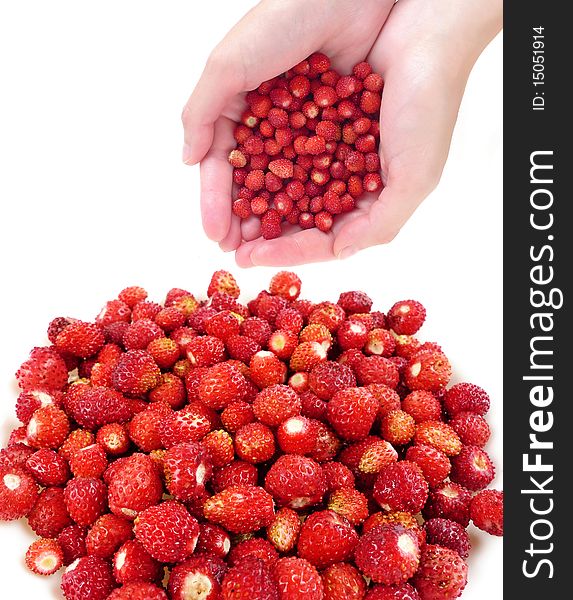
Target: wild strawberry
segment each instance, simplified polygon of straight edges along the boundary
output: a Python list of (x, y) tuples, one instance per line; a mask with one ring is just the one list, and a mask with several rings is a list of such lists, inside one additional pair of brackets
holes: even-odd
[(280, 360), (289, 360), (298, 344), (298, 338), (297, 333), (287, 330), (277, 330), (272, 333), (268, 341), (268, 347)]
[(16, 403), (16, 415), (23, 424), (27, 425), (36, 409), (50, 405), (61, 408), (62, 400), (61, 393), (56, 391), (50, 392), (39, 390), (30, 390), (30, 391), (19, 394)]
[(204, 327), (205, 331), (208, 335), (216, 337), (224, 341), (234, 335), (238, 335), (240, 330), (240, 321), (243, 319), (230, 311), (226, 310), (227, 311), (220, 311), (204, 320)]
[(412, 416), (402, 410), (395, 410), (388, 413), (382, 417), (380, 428), (381, 436), (387, 441), (396, 446), (404, 445), (412, 439), (416, 430), (415, 422)]
[(472, 412), (481, 415), (485, 415), (489, 409), (490, 401), (488, 394), (483, 389), (476, 385), (468, 383), (459, 383), (447, 390), (444, 399), (444, 406), (446, 410), (451, 416), (455, 416), (458, 412)]
[(272, 497), (261, 487), (249, 485), (232, 485), (207, 500), (204, 505), (205, 518), (212, 522), (221, 526), (233, 533), (248, 533), (269, 525), (272, 521), (274, 514), (274, 505)]
[(412, 531), (400, 525), (387, 524), (376, 527), (363, 536), (360, 540), (356, 549), (355, 558), (356, 565), (364, 575), (371, 578), (376, 582), (388, 585), (401, 583), (413, 576), (417, 569), (420, 559), (420, 548), (418, 539)]
[(369, 296), (363, 292), (358, 291), (342, 292), (338, 298), (338, 303), (348, 314), (361, 313), (366, 313), (370, 312), (373, 302)]
[(472, 496), (470, 491), (458, 484), (451, 482), (445, 482), (430, 491), (428, 502), (424, 508), (424, 517), (427, 519), (439, 517), (454, 520), (461, 524), (462, 526), (467, 527), (470, 519), (470, 504)]
[(121, 584), (128, 584), (134, 582), (150, 582), (157, 581), (162, 571), (161, 565), (147, 552), (139, 541), (130, 539), (121, 545), (115, 554), (112, 561), (113, 573), (115, 580)]
[(146, 582), (134, 582), (123, 585), (119, 588), (115, 588), (109, 596), (107, 600), (167, 600), (168, 597), (163, 589), (152, 583)]
[(423, 599), (432, 600), (445, 600), (457, 598), (462, 593), (467, 581), (467, 566), (463, 559), (453, 550), (438, 545), (428, 544), (422, 551), (419, 568), (413, 579), (414, 584)]
[[(32, 530), (40, 537), (53, 538), (59, 535), (66, 527), (70, 526), (73, 522), (69, 515), (65, 504), (64, 495), (64, 490), (61, 488), (54, 487), (50, 488), (45, 488), (38, 497), (36, 491), (33, 497), (30, 491), (32, 507), (27, 515), (28, 519), (28, 523)], [(16, 508), (21, 508), (16, 504)]]
[(234, 566), (246, 558), (254, 557), (262, 560), (265, 565), (270, 568), (276, 564), (279, 556), (273, 545), (268, 540), (261, 538), (249, 538), (241, 541), (232, 548), (229, 554), (228, 563), (231, 567)]
[(142, 350), (146, 348), (151, 341), (164, 337), (164, 333), (160, 326), (152, 320), (143, 318), (136, 321), (129, 325), (124, 334), (123, 339), (123, 344), (126, 350)]
[(86, 527), (92, 525), (105, 511), (107, 507), (107, 489), (105, 484), (101, 480), (92, 478), (73, 478), (66, 484), (64, 497), (67, 510), (72, 519), (79, 525)]
[(362, 600), (366, 593), (366, 584), (364, 579), (355, 567), (348, 563), (337, 563), (328, 567), (322, 574), (322, 578), (324, 589), (324, 600), (337, 600), (341, 598), (348, 600)]
[(60, 485), (64, 485), (71, 475), (66, 460), (60, 455), (52, 450), (46, 449), (41, 449), (30, 455), (25, 464), (28, 471), (33, 475), (37, 482), (46, 487)]
[(121, 357), (115, 366), (112, 375), (113, 387), (118, 391), (133, 396), (140, 396), (144, 394), (160, 383), (161, 377), (161, 373), (159, 368), (149, 353), (144, 350), (130, 350)]
[(323, 472), (326, 479), (327, 487), (328, 491), (331, 492), (344, 488), (353, 488), (355, 483), (355, 479), (351, 470), (345, 465), (340, 462), (334, 461), (323, 464)]
[(270, 428), (261, 423), (251, 423), (244, 426), (237, 431), (235, 435), (235, 449), (238, 457), (245, 461), (255, 464), (265, 462), (271, 459), (275, 452), (275, 444), (273, 432)]
[(261, 351), (254, 354), (249, 363), (250, 371), (250, 379), (261, 389), (275, 385), (284, 383), (286, 376), (286, 365), (275, 356), (272, 352), (265, 351)]
[(378, 409), (378, 404), (373, 396), (365, 388), (347, 388), (335, 393), (328, 405), (327, 417), (337, 434), (346, 440), (355, 441), (365, 438), (368, 434), (374, 422)]
[(300, 395), (308, 391), (309, 384), (308, 381), (309, 377), (307, 372), (298, 372), (291, 376), (288, 381), (288, 385), (293, 389)]
[(484, 417), (475, 413), (469, 412), (459, 412), (448, 422), (449, 426), (457, 433), (460, 440), (464, 445), (483, 447), (489, 439), (491, 432), (488, 424)]
[(402, 511), (392, 511), (390, 512), (380, 512), (374, 513), (364, 522), (362, 530), (363, 534), (367, 533), (380, 525), (397, 524), (402, 526), (412, 531), (418, 539), (421, 548), (426, 540), (425, 531), (420, 526), (415, 517), (410, 512)]
[(302, 526), (299, 537), (297, 547), (299, 557), (305, 559), (318, 568), (324, 568), (332, 564), (349, 559), (352, 555), (358, 541), (358, 536), (355, 530), (344, 517), (331, 510), (314, 512), (306, 519)]
[(302, 455), (311, 453), (316, 448), (318, 431), (314, 422), (306, 417), (300, 416), (293, 416), (281, 423), (277, 430), (277, 439), (279, 446), (284, 453), (289, 454), (300, 454)]
[(225, 429), (231, 433), (235, 433), (243, 426), (255, 421), (254, 413), (251, 405), (246, 402), (242, 402), (233, 402), (226, 407), (221, 414), (221, 419)]
[(437, 392), (447, 384), (451, 376), (451, 366), (447, 358), (443, 353), (435, 351), (422, 352), (414, 355), (409, 361), (404, 374), (404, 379), (405, 383), (410, 390), (426, 390), (432, 392)]
[(244, 335), (236, 335), (229, 337), (226, 341), (226, 346), (229, 356), (233, 359), (238, 360), (247, 364), (252, 360), (253, 356), (261, 350), (261, 345), (251, 338)]
[(220, 597), (221, 588), (220, 584), (207, 560), (201, 561), (200, 556), (194, 555), (192, 558), (174, 567), (170, 574), (168, 591), (172, 600), (186, 600), (190, 598), (194, 598), (204, 600), (214, 600)]
[(209, 408), (203, 405), (196, 403), (191, 403), (180, 410), (167, 413), (160, 425), (161, 439), (162, 444), (165, 448), (169, 448), (177, 444), (187, 442), (196, 442), (200, 440), (210, 431), (214, 428), (211, 422), (212, 415)]
[(458, 523), (451, 520), (440, 518), (434, 518), (425, 522), (424, 526), (426, 533), (427, 543), (442, 546), (454, 550), (465, 560), (469, 557), (469, 553), (471, 546), (469, 536), (464, 528)]
[(379, 473), (383, 468), (390, 464), (395, 463), (398, 459), (398, 455), (395, 449), (390, 443), (375, 436), (369, 436), (363, 440), (349, 445), (340, 453), (339, 460), (356, 474), (362, 473), (367, 474)]
[(98, 556), (106, 559), (111, 558), (121, 545), (132, 537), (132, 523), (124, 519), (113, 514), (108, 513), (99, 517), (97, 521), (93, 524), (88, 532), (86, 539), (86, 547), (88, 554)]
[(324, 350), (326, 351), (332, 346), (332, 335), (325, 325), (319, 323), (316, 323), (305, 326), (298, 337), (301, 344), (307, 342), (315, 342), (323, 346)]
[(364, 599), (366, 600), (422, 600), (416, 589), (411, 585), (407, 583), (401, 583), (403, 584), (389, 586), (381, 584), (377, 584), (370, 588)]
[(425, 421), (416, 425), (416, 431), (414, 439), (416, 444), (424, 444), (429, 445), (439, 450), (448, 456), (454, 456), (460, 453), (462, 445), (456, 432), (448, 425), (439, 421)]
[(98, 431), (96, 435), (96, 440), (104, 449), (106, 453), (113, 456), (117, 456), (125, 453), (129, 448), (129, 437), (125, 427), (118, 423), (111, 423), (102, 426)]
[(244, 399), (247, 389), (247, 383), (245, 378), (233, 365), (226, 363), (220, 363), (211, 367), (203, 376), (200, 381), (198, 389), (198, 394), (201, 402), (213, 409), (221, 409), (226, 407), (229, 403)]
[(247, 159), (244, 153), (237, 149), (235, 149), (230, 152), (228, 156), (228, 160), (231, 165), (236, 168), (240, 168), (245, 167), (247, 163)]
[(484, 489), (493, 480), (495, 472), (493, 464), (487, 453), (482, 449), (476, 446), (464, 446), (458, 455), (452, 458), (452, 469), (450, 475), (450, 479), (454, 482), (458, 483), (471, 491), (478, 491)]
[(351, 369), (345, 365), (331, 361), (325, 361), (314, 366), (309, 374), (309, 384), (310, 390), (320, 398), (324, 400), (330, 400), (335, 393), (346, 388), (356, 386), (356, 379)]
[(290, 552), (296, 545), (301, 527), (301, 523), (298, 515), (293, 509), (286, 507), (282, 507), (275, 515), (271, 523), (267, 528), (267, 538), (279, 552)]
[(334, 491), (330, 496), (327, 506), (327, 508), (346, 518), (352, 525), (356, 526), (362, 523), (368, 516), (368, 502), (366, 497), (356, 489), (348, 487)]
[(176, 498), (183, 501), (187, 501), (201, 494), (205, 488), (205, 484), (211, 476), (212, 466), (209, 457), (201, 445), (193, 443), (173, 445), (166, 453), (164, 457), (164, 465), (166, 485), (170, 493)]
[(76, 321), (67, 325), (58, 335), (55, 341), (55, 345), (58, 351), (82, 358), (86, 358), (94, 355), (103, 347), (105, 340), (104, 336), (100, 328), (95, 324)]
[(386, 510), (404, 510), (414, 513), (420, 512), (428, 497), (428, 485), (420, 468), (414, 463), (403, 460), (384, 467), (376, 480), (373, 495), (375, 500)]
[(431, 446), (423, 444), (417, 444), (409, 447), (406, 453), (406, 460), (416, 463), (421, 469), (430, 486), (434, 487), (442, 483), (449, 474), (451, 469), (451, 464), (447, 456), (442, 452)]
[(106, 473), (106, 478), (109, 488), (109, 502), (110, 510), (115, 514), (132, 520), (143, 510), (159, 502), (163, 492), (163, 486), (157, 468), (149, 456), (137, 453), (114, 462)]
[(379, 405), (378, 410), (378, 417), (381, 418), (393, 411), (400, 409), (400, 396), (395, 390), (383, 384), (371, 384), (365, 387), (371, 393), (378, 402)]
[(282, 216), (274, 209), (270, 209), (261, 217), (261, 234), (263, 238), (267, 240), (274, 239), (280, 236), (282, 232), (281, 225)]
[(276, 330), (287, 330), (296, 334), (299, 334), (304, 325), (304, 317), (299, 311), (293, 308), (287, 308), (280, 311), (277, 316), (275, 323)]
[[(67, 407), (70, 414), (78, 424), (91, 430), (103, 425), (115, 422), (120, 423), (128, 421), (132, 415), (132, 411), (125, 397), (118, 391), (101, 386), (88, 387), (79, 388), (73, 396), (68, 394)], [(93, 436), (90, 442), (82, 444), (82, 448), (93, 443)], [(122, 385), (128, 380), (121, 378)], [(134, 370), (130, 378), (136, 376)], [(135, 383), (136, 386), (143, 385), (139, 383)]]
[(380, 356), (372, 355), (374, 356), (364, 357), (360, 360), (356, 362), (354, 369), (358, 381), (360, 385), (367, 386), (374, 383), (383, 384), (393, 389), (398, 385), (399, 377), (399, 371), (395, 364), (387, 358)]
[(258, 393), (253, 403), (253, 411), (258, 420), (271, 427), (275, 427), (285, 420), (292, 416), (300, 414), (301, 406), (301, 402), (299, 396), (289, 386), (283, 385), (274, 385), (265, 388)]
[(254, 465), (240, 460), (234, 460), (229, 464), (214, 470), (211, 484), (215, 492), (218, 493), (222, 491), (226, 488), (233, 485), (256, 485), (258, 480), (258, 470)]
[(0, 449), (0, 469), (5, 468), (19, 468), (26, 470), (29, 468), (27, 464), (28, 459), (34, 454), (34, 449), (33, 449), (22, 443), (17, 443), (10, 445), (6, 448)]
[(231, 542), (229, 534), (223, 529), (220, 527), (207, 522), (200, 524), (200, 533), (197, 545), (196, 552), (207, 552), (215, 555), (220, 558), (224, 558), (229, 553), (231, 546)]
[(0, 520), (15, 520), (27, 515), (31, 512), (38, 497), (39, 488), (31, 475), (19, 468), (4, 467), (0, 469)]
[(130, 438), (141, 451), (145, 452), (149, 452), (162, 448), (162, 431), (161, 426), (166, 414), (171, 414), (169, 408), (161, 404), (157, 408), (153, 405), (134, 416), (128, 426), (127, 430)]
[(248, 600), (255, 598), (262, 600), (277, 600), (278, 598), (276, 585), (273, 581), (268, 567), (260, 559), (254, 558), (248, 558), (231, 568), (225, 575), (222, 584), (222, 600), (231, 600), (232, 597), (237, 600)]
[(399, 335), (412, 335), (417, 332), (425, 321), (426, 311), (424, 307), (420, 302), (413, 300), (405, 300), (395, 303), (389, 310), (387, 316), (390, 328), (394, 330)]
[(503, 536), (503, 491), (486, 489), (478, 492), (471, 501), (470, 506), (470, 516), (475, 526), (492, 535)]
[(199, 536), (199, 526), (196, 519), (190, 515), (183, 505), (175, 501), (166, 501), (143, 510), (136, 519), (134, 528), (136, 539), (140, 541), (144, 548), (152, 557), (161, 562), (179, 562), (185, 559), (193, 553)]
[(320, 600), (324, 598), (324, 590), (322, 580), (315, 567), (306, 560), (301, 558), (287, 557), (280, 559), (273, 569), (273, 578), (276, 583), (279, 593), (278, 600)]
[(302, 342), (296, 347), (290, 358), (290, 368), (294, 371), (309, 371), (316, 365), (326, 359), (326, 351), (320, 343), (312, 341), (310, 342)]
[(441, 403), (430, 391), (418, 390), (410, 393), (402, 400), (402, 409), (413, 417), (416, 423), (420, 423), (424, 421), (437, 421), (441, 420)]
[(319, 421), (315, 421), (315, 425), (318, 431), (317, 436), (317, 442), (316, 447), (310, 455), (312, 459), (320, 463), (323, 463), (334, 459), (342, 446), (342, 442), (339, 437), (335, 434), (333, 430), (323, 423)]
[(105, 450), (101, 445), (96, 443), (81, 449), (74, 453), (70, 460), (70, 468), (74, 477), (101, 478), (107, 466), (108, 462)]
[(130, 308), (133, 308), (137, 303), (142, 302), (147, 298), (147, 294), (146, 290), (141, 287), (136, 286), (132, 286), (124, 289), (118, 294), (118, 298), (123, 302)]
[(36, 410), (33, 414), (27, 426), (27, 440), (32, 447), (39, 448), (58, 448), (65, 440), (69, 432), (70, 426), (68, 417), (64, 411), (52, 405), (47, 405)]
[(283, 455), (276, 460), (267, 473), (265, 480), (265, 488), (281, 506), (287, 505), (296, 509), (320, 503), (326, 492), (326, 481), (320, 465), (311, 458), (295, 455)]
[(63, 566), (63, 553), (61, 548), (56, 540), (43, 538), (35, 541), (31, 544), (26, 553), (25, 560), (26, 566), (34, 573), (45, 576), (53, 574)]
[(223, 342), (217, 338), (210, 336), (199, 336), (190, 340), (186, 349), (187, 356), (193, 366), (200, 367), (208, 367), (220, 362), (224, 359), (225, 353), (225, 347)]
[(344, 321), (347, 316), (340, 305), (329, 302), (323, 302), (314, 309), (310, 314), (308, 319), (309, 324), (318, 323), (325, 325), (331, 333), (335, 333)]
[[(142, 301), (133, 306), (132, 309), (131, 321), (134, 322), (141, 319), (148, 319), (153, 321), (156, 315), (162, 310), (162, 306), (157, 303), (148, 301)], [(187, 291), (182, 293), (187, 294)]]
[(78, 525), (71, 525), (64, 528), (57, 536), (57, 540), (63, 554), (63, 564), (67, 566), (79, 558), (87, 554), (85, 543), (86, 533), (84, 528)]
[(78, 559), (68, 566), (62, 576), (61, 583), (61, 588), (66, 600), (106, 600), (114, 588), (114, 583), (110, 566), (105, 560), (95, 556), (87, 556)]
[(202, 443), (206, 450), (211, 463), (215, 467), (220, 467), (230, 463), (234, 457), (234, 452), (233, 439), (227, 431), (221, 430), (217, 430), (209, 433), (203, 438)]

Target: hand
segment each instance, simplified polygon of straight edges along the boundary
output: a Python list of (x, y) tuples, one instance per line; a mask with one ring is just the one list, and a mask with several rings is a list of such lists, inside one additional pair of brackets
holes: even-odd
[[(373, 27), (367, 36), (357, 34), (357, 28), (374, 22), (374, 15), (356, 15), (356, 21), (351, 21), (347, 12), (343, 16), (343, 31), (368, 42), (357, 47), (344, 36), (333, 34), (342, 25), (332, 12), (326, 21), (310, 17), (310, 32), (316, 22), (330, 25), (316, 30), (313, 42), (304, 46), (300, 53), (287, 55), (282, 35), (272, 37), (268, 58), (259, 77), (244, 81), (255, 74), (244, 67), (241, 85), (225, 86), (225, 93), (214, 103), (213, 98), (217, 84), (213, 79), (213, 66), (208, 66), (184, 113), (186, 139), (193, 142), (187, 154), (190, 164), (202, 160), (202, 206), (205, 231), (226, 250), (235, 250), (238, 265), (291, 265), (346, 257), (365, 247), (390, 241), (437, 183), (445, 162), (457, 113), (469, 72), (480, 52), (499, 29), (501, 8), (499, 0), (469, 1), (461, 6), (454, 0), (440, 0), (431, 4), (421, 0), (401, 0), (392, 9), (385, 3), (360, 3), (360, 10), (379, 10), (377, 23), (385, 23), (380, 33)], [(367, 55), (374, 69), (386, 78), (381, 113), (381, 164), (385, 187), (379, 197), (365, 195), (353, 212), (338, 217), (331, 232), (325, 234), (315, 229), (290, 232), (275, 240), (261, 240), (256, 220), (241, 223), (231, 212), (231, 170), (225, 158), (234, 144), (231, 119), (236, 120), (241, 110), (237, 90), (253, 89), (262, 81), (283, 71), (317, 49), (334, 58), (335, 68), (345, 72)], [(258, 32), (274, 31), (275, 18), (288, 23), (282, 10), (297, 10), (297, 2), (280, 3), (263, 2), (234, 29), (215, 53), (212, 63), (221, 64), (226, 53), (249, 34), (251, 19), (256, 19)], [(295, 36), (302, 35), (300, 43), (290, 39), (289, 49), (308, 41), (308, 32), (298, 24)], [(251, 50), (254, 64), (261, 47), (257, 39), (257, 48)], [(270, 14), (271, 22), (264, 25)]]

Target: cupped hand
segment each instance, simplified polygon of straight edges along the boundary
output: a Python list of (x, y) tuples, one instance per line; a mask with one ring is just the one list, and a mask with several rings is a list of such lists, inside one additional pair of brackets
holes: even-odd
[[(393, 2), (337, 2), (340, 10), (317, 14), (326, 3), (318, 3), (312, 14), (295, 12), (299, 2), (275, 2), (269, 0), (260, 4), (240, 22), (215, 51), (184, 111), (186, 140), (185, 159), (190, 164), (201, 161), (201, 202), (204, 227), (208, 236), (219, 242), (223, 250), (236, 250), (237, 264), (246, 267), (255, 265), (286, 266), (347, 257), (364, 248), (392, 240), (417, 207), (436, 185), (443, 169), (467, 77), (480, 52), (499, 29), (501, 10), (500, 0), (468, 0), (462, 11), (455, 0), (440, 0), (432, 4), (421, 0), (402, 0), (392, 7)], [(379, 196), (368, 194), (360, 199), (355, 210), (336, 218), (331, 231), (286, 229), (282, 237), (271, 240), (262, 240), (257, 219), (241, 221), (231, 211), (232, 169), (227, 161), (228, 152), (235, 146), (232, 131), (244, 105), (243, 92), (284, 71), (315, 51), (321, 51), (330, 56), (339, 72), (349, 72), (352, 66), (366, 57), (375, 70), (383, 75), (385, 83), (380, 116), (381, 130), (380, 149), (382, 176), (385, 186)], [(214, 73), (222, 73), (226, 68), (228, 79), (223, 92), (219, 91)], [(294, 14), (302, 15), (291, 29), (286, 24)], [(232, 69), (225, 61), (232, 56)]]

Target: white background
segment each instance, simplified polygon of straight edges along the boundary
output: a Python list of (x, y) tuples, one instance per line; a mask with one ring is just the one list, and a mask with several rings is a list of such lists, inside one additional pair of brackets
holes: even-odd
[[(202, 295), (213, 271), (221, 267), (234, 271), (248, 299), (266, 284), (274, 270), (260, 268), (243, 272), (234, 266), (233, 256), (224, 254), (202, 234), (198, 204), (198, 170), (180, 164), (181, 133), (180, 112), (211, 48), (254, 2), (248, 1), (95, 2), (25, 0), (0, 5), (0, 276), (2, 291), (0, 318), (0, 443), (6, 442), (10, 429), (18, 424), (12, 412), (16, 394), (13, 374), (32, 346), (45, 343), (45, 326), (57, 314), (93, 319), (102, 304), (128, 285), (143, 285), (158, 301), (170, 287), (183, 287)], [(392, 244), (364, 252), (344, 262), (296, 268), (304, 281), (303, 294), (313, 300), (336, 299), (342, 289), (363, 289), (376, 299), (376, 307), (384, 311), (396, 300), (413, 297), (425, 303), (429, 316), (421, 337), (439, 342), (453, 361), (457, 379), (466, 379), (486, 387), (494, 401), (490, 417), (493, 434), (487, 448), (498, 464), (497, 487), (501, 487), (502, 430), (502, 370), (501, 41), (498, 37), (481, 56), (470, 78), (447, 166), (438, 189), (431, 195)], [(33, 537), (24, 522), (0, 524), (0, 573), (5, 597), (59, 598), (57, 575), (47, 581), (25, 571), (22, 558)], [(471, 528), (473, 546), (465, 600), (502, 599), (502, 542)]]

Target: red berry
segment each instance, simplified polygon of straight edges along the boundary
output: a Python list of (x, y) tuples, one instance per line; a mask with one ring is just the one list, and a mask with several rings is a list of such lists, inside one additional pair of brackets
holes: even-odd
[(404, 510), (414, 514), (420, 511), (425, 504), (428, 497), (428, 485), (420, 468), (414, 463), (403, 460), (384, 467), (380, 473), (375, 483), (373, 497), (385, 510)]
[(356, 441), (364, 438), (368, 435), (378, 411), (378, 404), (373, 396), (365, 388), (347, 388), (335, 393), (328, 405), (327, 419), (338, 435), (347, 440)]
[(347, 487), (334, 491), (330, 496), (327, 507), (331, 510), (344, 517), (354, 526), (360, 525), (368, 516), (368, 501), (365, 495), (357, 490), (350, 487)]
[(105, 560), (95, 556), (86, 556), (76, 560), (67, 568), (62, 576), (61, 583), (61, 587), (66, 600), (106, 600), (114, 588), (114, 584), (110, 566)]
[(133, 582), (121, 586), (121, 587), (114, 589), (107, 599), (109, 600), (167, 600), (167, 596), (163, 589), (152, 583), (144, 582)]
[(132, 523), (124, 519), (113, 514), (107, 514), (103, 515), (93, 524), (88, 532), (86, 539), (86, 547), (88, 554), (97, 556), (107, 559), (111, 558), (121, 545), (132, 537)]
[(269, 525), (274, 517), (274, 507), (272, 498), (263, 488), (251, 485), (231, 485), (207, 500), (204, 505), (205, 517), (210, 521), (221, 526), (234, 533), (248, 533)]
[(271, 427), (275, 427), (290, 417), (300, 414), (301, 406), (301, 402), (299, 396), (288, 385), (274, 385), (265, 388), (258, 393), (253, 403), (253, 410), (256, 417), (262, 423)]
[(342, 598), (346, 600), (363, 600), (366, 593), (366, 584), (364, 579), (356, 568), (348, 563), (337, 563), (328, 567), (322, 574), (322, 578), (324, 589), (324, 600), (338, 600)]
[(461, 524), (462, 526), (467, 527), (470, 519), (469, 510), (472, 496), (470, 491), (458, 484), (451, 482), (445, 482), (430, 492), (428, 502), (424, 508), (424, 516), (426, 519), (439, 517), (454, 520)]
[(112, 561), (113, 573), (115, 580), (121, 584), (128, 584), (134, 582), (150, 582), (157, 581), (163, 570), (160, 564), (147, 552), (139, 541), (135, 540), (129, 540), (122, 544), (115, 554)]
[(304, 559), (292, 557), (286, 557), (280, 559), (273, 569), (272, 575), (279, 591), (278, 600), (322, 600), (324, 597), (324, 590), (321, 578), (314, 566)]
[(19, 468), (4, 467), (0, 469), (0, 520), (15, 520), (28, 515), (32, 509), (38, 497), (38, 486), (30, 474)]
[(468, 383), (459, 383), (448, 389), (444, 397), (444, 406), (446, 410), (451, 416), (455, 416), (458, 412), (472, 412), (479, 415), (484, 415), (489, 411), (490, 401), (488, 394), (480, 387), (476, 385)]
[(106, 511), (107, 505), (107, 489), (104, 483), (100, 479), (86, 478), (73, 478), (67, 484), (65, 490), (65, 503), (69, 514), (74, 521), (79, 525), (86, 527), (91, 525)]
[(351, 558), (358, 541), (358, 535), (347, 519), (331, 510), (314, 512), (303, 523), (300, 533), (297, 548), (299, 557), (307, 560), (316, 567), (321, 569), (331, 565)]
[(36, 410), (33, 414), (27, 426), (27, 438), (30, 445), (36, 448), (58, 448), (65, 440), (69, 432), (70, 426), (68, 417), (64, 411), (52, 405), (47, 405)]
[(475, 526), (492, 535), (503, 536), (503, 492), (489, 489), (478, 492), (471, 501), (470, 508), (470, 516)]
[(403, 584), (389, 586), (378, 584), (373, 586), (365, 597), (365, 600), (422, 600), (416, 589), (407, 583), (402, 583)]
[(462, 593), (467, 581), (467, 566), (463, 559), (453, 550), (438, 545), (428, 544), (422, 551), (419, 569), (415, 575), (413, 581), (423, 600), (448, 600), (456, 598)]
[(389, 585), (402, 583), (412, 577), (417, 570), (420, 558), (420, 546), (417, 536), (410, 530), (400, 525), (394, 524), (387, 524), (376, 527), (361, 537), (356, 549), (355, 556), (356, 565), (365, 576), (370, 577), (373, 581)]
[(136, 520), (134, 528), (136, 539), (140, 541), (144, 548), (152, 557), (161, 562), (178, 562), (184, 560), (193, 553), (199, 536), (199, 527), (197, 521), (186, 509), (183, 505), (175, 501), (165, 501), (142, 511)]
[(37, 482), (46, 487), (53, 486), (64, 485), (71, 475), (66, 460), (60, 455), (52, 450), (46, 449), (41, 449), (30, 455), (25, 464), (26, 468), (32, 473)]
[(301, 527), (300, 519), (297, 513), (293, 509), (286, 507), (282, 507), (275, 515), (271, 523), (267, 528), (267, 538), (279, 552), (290, 552), (295, 546), (297, 542)]
[(276, 585), (272, 579), (270, 570), (260, 559), (254, 558), (246, 558), (246, 559), (230, 569), (225, 575), (222, 585), (222, 600), (229, 600), (233, 599), (240, 600), (250, 600), (256, 598), (262, 600), (276, 600), (279, 598)]
[(188, 501), (202, 494), (205, 490), (205, 485), (212, 473), (212, 465), (208, 455), (202, 446), (196, 443), (190, 442), (173, 446), (166, 451), (163, 462), (167, 489), (177, 500)]
[(33, 542), (27, 550), (25, 558), (26, 566), (34, 573), (45, 576), (53, 574), (63, 566), (63, 552), (59, 544), (56, 540), (43, 538)]
[(469, 553), (471, 546), (469, 536), (465, 529), (460, 524), (455, 521), (441, 518), (434, 518), (425, 522), (424, 526), (426, 533), (427, 543), (442, 546), (454, 550), (465, 560), (469, 557)]
[(453, 482), (457, 483), (472, 491), (478, 491), (484, 489), (493, 480), (495, 472), (493, 464), (487, 453), (482, 449), (476, 446), (464, 446), (458, 455), (452, 458), (452, 468), (450, 478)]
[(449, 474), (451, 469), (451, 463), (447, 456), (439, 450), (431, 446), (423, 444), (417, 444), (409, 447), (406, 453), (406, 460), (416, 463), (419, 466), (430, 486), (434, 487), (442, 483)]

